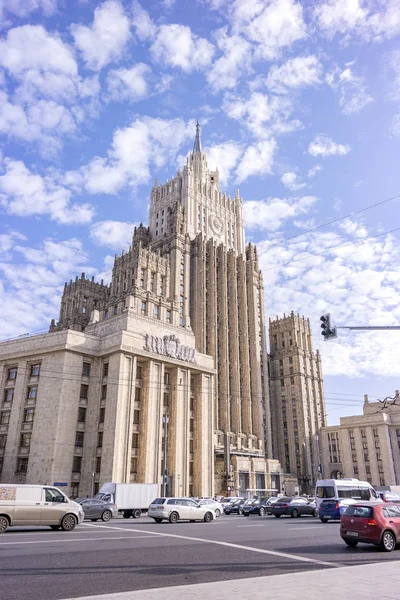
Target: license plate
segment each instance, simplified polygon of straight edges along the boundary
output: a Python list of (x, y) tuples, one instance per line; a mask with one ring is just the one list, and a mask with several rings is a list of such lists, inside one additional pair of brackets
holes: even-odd
[(354, 537), (358, 537), (358, 532), (348, 531), (345, 533), (349, 536)]

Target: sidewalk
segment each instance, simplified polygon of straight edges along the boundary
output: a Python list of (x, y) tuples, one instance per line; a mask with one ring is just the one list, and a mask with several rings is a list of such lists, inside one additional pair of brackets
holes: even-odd
[[(161, 588), (84, 597), (78, 600), (243, 600), (292, 600), (296, 599), (305, 600), (340, 600), (346, 598), (353, 600), (400, 600), (400, 564), (397, 560), (358, 566), (333, 568), (264, 577), (250, 578), (182, 586)], [(74, 597), (65, 600), (76, 600)]]

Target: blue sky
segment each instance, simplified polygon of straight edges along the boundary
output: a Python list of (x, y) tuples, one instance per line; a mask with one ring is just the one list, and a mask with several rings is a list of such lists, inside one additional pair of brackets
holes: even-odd
[(0, 0), (0, 300), (1, 304), (0, 335), (2, 339), (44, 329), (57, 316), (63, 283), (81, 272), (108, 280), (115, 253), (128, 246), (134, 224), (147, 220), (148, 198), (155, 177), (164, 180), (175, 173), (193, 144), (196, 117), (200, 120), (210, 167), (219, 166), (223, 188), (233, 195), (238, 187), (245, 201), (247, 241), (257, 242), (264, 276), (267, 317), (295, 311), (311, 318), (315, 347), (322, 351), (329, 424), (337, 423), (340, 415), (358, 414), (365, 392), (373, 399), (392, 395), (399, 386), (399, 332), (341, 332), (338, 340), (322, 343), (318, 316), (329, 311), (337, 325), (400, 324), (399, 230), (400, 199), (381, 202), (400, 193), (398, 160), (400, 147), (400, 0), (323, 0), (315, 3), (290, 0), (161, 0), (139, 2), (128, 0)]

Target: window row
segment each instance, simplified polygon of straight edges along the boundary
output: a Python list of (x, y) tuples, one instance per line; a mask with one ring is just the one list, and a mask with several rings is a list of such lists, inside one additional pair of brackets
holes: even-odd
[[(7, 380), (15, 380), (17, 377), (18, 367), (9, 367), (7, 371)], [(40, 369), (41, 365), (39, 364), (34, 364), (30, 365), (30, 377), (38, 377), (40, 374)]]

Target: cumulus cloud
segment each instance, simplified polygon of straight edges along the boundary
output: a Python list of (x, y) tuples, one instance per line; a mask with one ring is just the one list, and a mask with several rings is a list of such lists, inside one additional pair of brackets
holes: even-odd
[(321, 170), (322, 170), (322, 168), (319, 164), (316, 165), (310, 169), (309, 170), (307, 173), (307, 177), (312, 178)]
[(230, 180), (233, 171), (237, 164), (240, 157), (243, 153), (243, 147), (235, 141), (228, 141), (218, 144), (216, 144), (210, 147), (205, 148), (209, 168), (213, 170), (218, 168), (220, 176), (220, 182), (223, 186)]
[(41, 10), (45, 16), (49, 16), (55, 13), (57, 9), (57, 0), (1, 0), (0, 7), (0, 20), (8, 13), (21, 18), (27, 17), (30, 13)]
[(355, 74), (352, 68), (353, 63), (348, 63), (342, 71), (337, 67), (326, 76), (326, 80), (329, 85), (340, 93), (339, 105), (343, 114), (348, 115), (358, 112), (374, 100), (368, 92), (363, 77)]
[(128, 17), (125, 14), (122, 4), (117, 0), (108, 0), (94, 10), (94, 21), (90, 27), (76, 24), (71, 25), (70, 30), (75, 42), (75, 45), (82, 54), (87, 67), (95, 71), (101, 70), (105, 66), (111, 62), (119, 60), (123, 52), (130, 37), (130, 26)]
[(230, 89), (235, 87), (240, 76), (249, 71), (251, 63), (251, 46), (245, 39), (240, 36), (229, 36), (225, 28), (218, 30), (215, 34), (218, 48), (223, 54), (213, 64), (211, 68), (207, 71), (207, 79), (213, 90), (218, 91), (222, 89)]
[(400, 32), (400, 0), (387, 0), (383, 2), (375, 3), (368, 0), (327, 0), (314, 8), (314, 18), (322, 31), (332, 37), (338, 34), (346, 36), (353, 34), (359, 36), (365, 40), (377, 42), (392, 38)]
[(150, 48), (150, 51), (155, 61), (168, 66), (181, 68), (184, 71), (189, 72), (195, 70), (202, 70), (210, 64), (214, 51), (213, 45), (205, 39), (199, 37), (192, 33), (190, 27), (179, 24), (161, 25), (157, 31), (156, 37)]
[(327, 136), (321, 135), (317, 135), (314, 139), (309, 145), (308, 149), (308, 153), (314, 156), (320, 156), (324, 157), (336, 155), (346, 155), (350, 150), (350, 146), (340, 144), (333, 142), (333, 140)]
[(0, 206), (9, 214), (24, 217), (38, 215), (48, 216), (53, 220), (63, 224), (81, 224), (90, 222), (95, 212), (89, 204), (72, 204), (71, 199), (71, 191), (59, 185), (50, 177), (43, 177), (30, 171), (23, 162), (9, 159), (4, 159), (0, 165)]
[(155, 35), (157, 30), (156, 26), (151, 19), (147, 11), (145, 11), (137, 0), (134, 0), (132, 4), (132, 9), (133, 13), (132, 18), (132, 23), (135, 29), (136, 35), (140, 41), (144, 41), (153, 39)]
[(126, 69), (111, 70), (108, 74), (107, 81), (107, 86), (110, 99), (117, 101), (128, 101), (133, 102), (145, 98), (149, 93), (149, 89), (148, 78), (151, 73), (151, 68), (147, 65), (143, 63), (136, 63), (133, 67)]
[(238, 166), (236, 173), (236, 181), (239, 183), (243, 182), (251, 176), (259, 175), (260, 176), (272, 173), (272, 168), (275, 152), (277, 148), (277, 143), (275, 139), (271, 138), (271, 139), (258, 142), (256, 144), (247, 147), (243, 156)]
[(285, 221), (299, 215), (308, 213), (317, 201), (317, 198), (313, 196), (305, 196), (295, 199), (289, 199), (271, 198), (267, 200), (253, 201), (248, 201), (244, 203), (244, 210), (246, 226), (250, 229), (265, 229), (269, 231), (276, 231), (280, 229)]
[(281, 66), (274, 65), (269, 71), (266, 83), (268, 88), (278, 93), (285, 93), (292, 90), (308, 86), (314, 86), (320, 83), (323, 69), (319, 59), (313, 55), (303, 57), (299, 56), (289, 60)]
[(296, 191), (301, 189), (305, 187), (307, 185), (306, 184), (298, 181), (297, 174), (293, 172), (287, 172), (281, 177), (281, 181), (285, 187), (286, 187), (291, 191)]
[(124, 222), (120, 221), (107, 220), (94, 223), (90, 228), (90, 236), (96, 244), (103, 246), (107, 246), (119, 251), (123, 248), (128, 248), (131, 243), (134, 229), (139, 223)]

